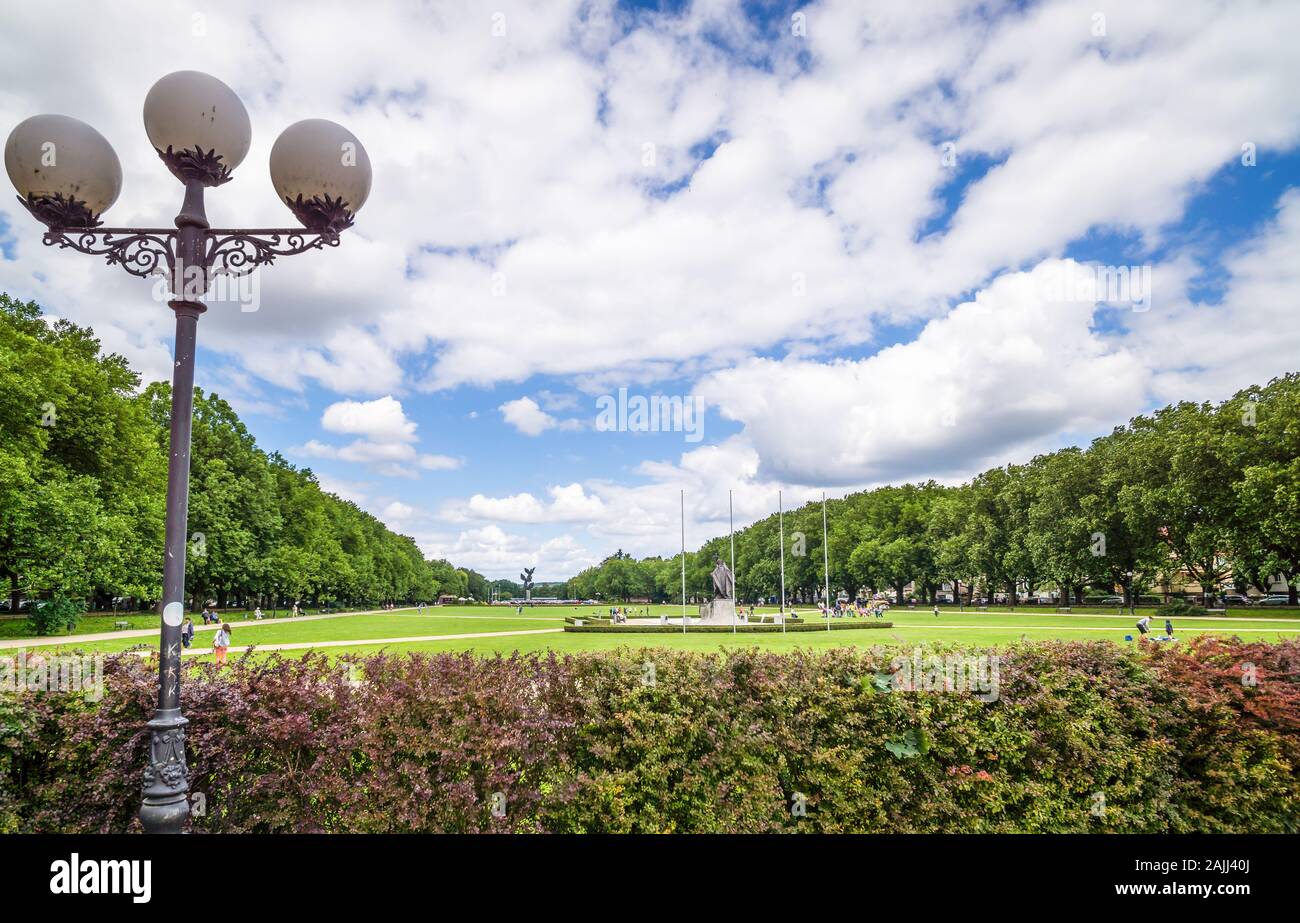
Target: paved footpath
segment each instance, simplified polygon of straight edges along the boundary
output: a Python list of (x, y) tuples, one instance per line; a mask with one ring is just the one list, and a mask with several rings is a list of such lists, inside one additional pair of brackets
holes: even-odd
[[(160, 629), (156, 628), (132, 629), (76, 635), (52, 636), (22, 639), (0, 640), (0, 650), (71, 644), (120, 639), (157, 637)], [(383, 609), (341, 613), (311, 615), (294, 617), (270, 618), (259, 621), (252, 619), (238, 619), (233, 622), (240, 630), (272, 625), (296, 624), (302, 622), (345, 618), (366, 615), (376, 615), (417, 614), (417, 610), (413, 607), (407, 609), (387, 610)], [(547, 618), (537, 617), (473, 615), (439, 615), (437, 607), (426, 607), (425, 617), (480, 619), (553, 621), (558, 617)], [(209, 631), (214, 632), (221, 626), (195, 624), (196, 634)]]

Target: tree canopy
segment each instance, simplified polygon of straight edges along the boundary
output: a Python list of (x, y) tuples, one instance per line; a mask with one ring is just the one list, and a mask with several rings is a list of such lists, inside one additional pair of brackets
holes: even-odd
[[(1180, 403), (1134, 419), (1084, 448), (1072, 447), (980, 473), (963, 485), (948, 487), (931, 482), (882, 487), (827, 501), (831, 593), (867, 590), (890, 594), (902, 602), (905, 587), (927, 602), (945, 582), (965, 596), (1024, 593), (1052, 587), (1066, 600), (1080, 600), (1086, 589), (1132, 597), (1190, 580), (1211, 593), (1226, 582), (1239, 591), (1265, 590), (1279, 577), (1287, 583), (1292, 605), (1300, 575), (1300, 374), (1294, 373), (1242, 391), (1220, 404)], [(613, 599), (644, 596), (659, 600), (680, 599), (681, 557), (634, 560), (620, 552), (570, 580), (570, 595)], [(821, 598), (823, 584), (821, 503), (815, 502), (785, 513), (785, 571), (787, 598), (798, 603)], [(741, 599), (766, 599), (780, 595), (778, 517), (775, 513), (736, 533), (737, 588)], [(687, 554), (687, 593), (705, 596), (713, 555), (730, 553), (726, 536)]]
[[(22, 303), (0, 293), (0, 574), (13, 598), (64, 595), (89, 601), (128, 597), (148, 606), (160, 597), (171, 386), (156, 382), (144, 388), (120, 355), (103, 355), (92, 332), (63, 320), (48, 323), (35, 303)], [(322, 490), (311, 470), (295, 468), (279, 455), (263, 452), (231, 406), (217, 395), (195, 389), (186, 589), (193, 607), (213, 598), (222, 607), (232, 600), (271, 599), (355, 604), (436, 599), (441, 592), (486, 598), (486, 578), (443, 561), (426, 561), (411, 537), (399, 535), (353, 503)]]

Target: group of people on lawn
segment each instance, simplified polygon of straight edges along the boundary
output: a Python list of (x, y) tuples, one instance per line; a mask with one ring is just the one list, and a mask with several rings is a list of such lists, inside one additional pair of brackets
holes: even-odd
[[(831, 611), (832, 617), (857, 617), (864, 618), (869, 615), (879, 619), (890, 609), (887, 603), (876, 603), (869, 606), (859, 601), (850, 602), (837, 600)], [(819, 610), (823, 618), (826, 616), (826, 608), (825, 604), (819, 604)], [(935, 615), (939, 614), (935, 606)]]

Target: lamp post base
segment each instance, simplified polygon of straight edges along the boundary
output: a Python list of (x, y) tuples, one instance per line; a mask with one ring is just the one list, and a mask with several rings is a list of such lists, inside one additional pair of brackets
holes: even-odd
[(185, 833), (190, 814), (184, 728), (189, 722), (182, 716), (179, 708), (156, 710), (154, 718), (146, 724), (150, 731), (149, 760), (144, 772), (143, 801), (139, 815), (145, 833)]

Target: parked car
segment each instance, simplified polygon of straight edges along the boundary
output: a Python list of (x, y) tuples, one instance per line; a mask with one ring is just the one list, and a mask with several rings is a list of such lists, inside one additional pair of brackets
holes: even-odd
[(1250, 599), (1239, 593), (1226, 593), (1221, 595), (1219, 601), (1225, 607), (1244, 607), (1253, 604)]
[(1271, 594), (1258, 600), (1255, 605), (1273, 607), (1289, 605), (1289, 596), (1286, 594)]
[(1120, 606), (1124, 605), (1124, 597), (1119, 595), (1112, 595), (1101, 598), (1098, 603), (1099, 605), (1108, 606)]

